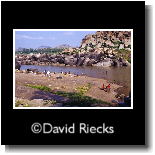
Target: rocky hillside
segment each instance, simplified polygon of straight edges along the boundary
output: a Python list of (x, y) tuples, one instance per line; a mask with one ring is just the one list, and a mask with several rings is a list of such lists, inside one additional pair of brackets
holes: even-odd
[(100, 48), (101, 50), (106, 47), (106, 49), (108, 48), (119, 49), (117, 48), (122, 49), (127, 48), (129, 51), (131, 47), (131, 32), (127, 31), (97, 31), (96, 33), (91, 35), (92, 34), (85, 36), (85, 37), (82, 41), (81, 48), (88, 48), (88, 50), (92, 48)]
[(60, 64), (72, 66), (101, 66), (105, 67), (110, 66), (126, 66), (130, 65), (131, 59), (131, 32), (127, 31), (98, 31), (94, 34), (91, 34), (87, 35), (82, 39), (81, 46), (77, 48), (68, 47), (66, 48), (61, 52), (57, 54), (40, 54), (16, 55), (16, 59), (20, 64), (29, 65), (50, 65), (55, 64), (59, 65)]

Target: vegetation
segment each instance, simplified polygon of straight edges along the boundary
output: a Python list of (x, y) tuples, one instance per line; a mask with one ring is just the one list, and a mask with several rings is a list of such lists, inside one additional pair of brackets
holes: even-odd
[(70, 55), (72, 53), (70, 52), (62, 52), (62, 54), (66, 55)]
[(23, 104), (23, 103), (21, 100), (17, 100), (15, 104), (16, 107), (20, 107), (18, 106)]
[[(77, 92), (70, 92), (58, 91), (54, 92), (53, 90), (53, 93), (49, 87), (48, 87), (40, 85), (35, 85), (27, 84), (26, 86), (33, 88), (34, 88), (45, 91), (51, 92), (54, 94), (69, 98), (71, 100), (67, 103), (64, 104), (70, 106), (71, 106), (88, 107), (92, 105), (93, 104), (111, 104), (106, 102), (105, 102), (101, 100), (95, 99), (91, 97), (87, 96), (84, 96), (84, 95), (91, 87), (91, 83), (88, 83), (86, 86), (82, 86), (77, 88)], [(45, 101), (44, 105), (48, 104), (49, 103), (54, 104), (57, 102), (54, 100), (47, 100), (49, 101)]]
[(34, 88), (45, 91), (50, 92), (51, 92), (51, 89), (49, 87), (41, 85), (37, 85), (27, 84), (25, 85), (32, 88)]
[(24, 102), (23, 100), (16, 100), (15, 107), (23, 106), (24, 107), (29, 107), (29, 104)]
[(29, 103), (28, 105), (27, 103), (22, 106), (24, 107), (29, 107)]
[(127, 47), (131, 49), (131, 45), (127, 45), (129, 46)]
[(91, 87), (91, 83), (89, 83), (85, 86), (82, 86), (78, 87), (75, 89), (79, 94), (84, 95)]
[(114, 51), (117, 51), (117, 58), (120, 58), (121, 57), (126, 60), (130, 63), (131, 63), (131, 51), (124, 49), (118, 49)]
[(115, 45), (119, 45), (118, 46), (123, 43), (120, 41), (113, 41), (114, 46)]
[(62, 91), (58, 91), (56, 92), (55, 93), (55, 94), (69, 98), (71, 100), (67, 103), (65, 103), (65, 105), (74, 106), (85, 107), (89, 107), (93, 104), (111, 104), (106, 102), (105, 102), (101, 100), (95, 99), (91, 97), (82, 95), (82, 94), (74, 92), (66, 92)]
[(20, 49), (16, 51), (16, 54), (28, 54), (32, 53), (35, 54), (39, 53), (44, 54), (42, 53), (51, 54), (55, 54), (60, 53), (64, 50), (63, 49), (55, 48), (47, 48), (39, 49), (35, 49), (29, 48), (31, 49), (22, 48), (24, 49)]
[(44, 100), (44, 105), (51, 104), (56, 104), (56, 101), (54, 100)]

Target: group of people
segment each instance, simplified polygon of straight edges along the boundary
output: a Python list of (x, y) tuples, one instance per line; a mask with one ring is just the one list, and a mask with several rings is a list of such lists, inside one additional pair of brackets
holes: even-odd
[(50, 76), (50, 71), (48, 71), (44, 70), (44, 75), (50, 77), (51, 75)]
[[(44, 70), (44, 72), (43, 72), (45, 76), (50, 77), (51, 77), (51, 72), (49, 71)], [(66, 74), (71, 74), (70, 70), (69, 72), (61, 72), (61, 74), (68, 75)], [(56, 74), (56, 72), (53, 73)]]
[(70, 71), (68, 73), (66, 72), (61, 72), (61, 74), (67, 75), (67, 74), (71, 74)]
[(109, 83), (106, 87), (104, 84), (103, 84), (101, 88), (101, 90), (104, 90), (106, 92), (110, 92), (111, 86)]

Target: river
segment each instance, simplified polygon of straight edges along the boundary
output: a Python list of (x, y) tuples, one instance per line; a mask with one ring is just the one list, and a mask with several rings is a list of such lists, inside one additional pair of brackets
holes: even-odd
[(22, 65), (21, 68), (21, 70), (32, 69), (37, 69), (41, 72), (45, 71), (44, 70), (52, 72), (60, 73), (61, 72), (69, 72), (70, 70), (70, 73), (81, 75), (84, 74), (87, 76), (98, 78), (102, 78), (106, 79), (111, 82), (114, 82), (121, 85), (126, 85), (131, 91), (130, 86), (131, 88), (131, 68), (130, 66), (126, 67), (80, 67), (62, 66), (45, 66), (27, 65)]

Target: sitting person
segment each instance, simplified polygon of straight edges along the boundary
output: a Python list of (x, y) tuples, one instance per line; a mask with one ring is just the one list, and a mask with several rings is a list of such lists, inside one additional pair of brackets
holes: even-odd
[(109, 86), (106, 86), (105, 90), (106, 92), (110, 92), (110, 84), (107, 85)]

